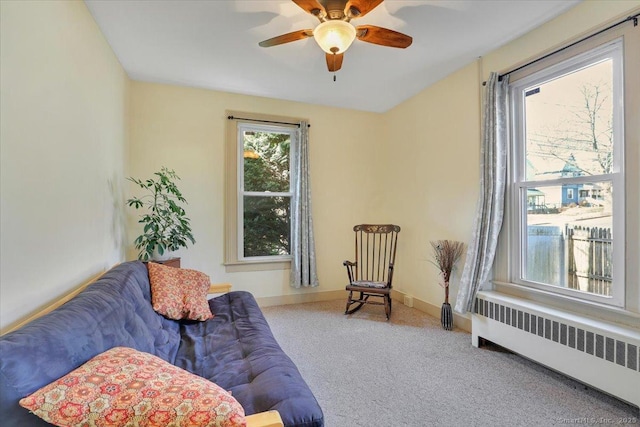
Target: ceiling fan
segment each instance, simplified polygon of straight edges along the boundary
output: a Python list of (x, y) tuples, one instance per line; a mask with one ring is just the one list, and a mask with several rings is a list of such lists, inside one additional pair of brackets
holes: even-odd
[(301, 8), (319, 19), (320, 23), (315, 29), (300, 30), (274, 37), (263, 41), (258, 44), (262, 47), (269, 47), (313, 37), (321, 48), (325, 51), (327, 67), (330, 72), (338, 71), (342, 65), (344, 53), (356, 38), (363, 41), (384, 46), (399, 48), (405, 48), (411, 45), (413, 37), (388, 29), (371, 25), (363, 25), (355, 27), (350, 21), (364, 16), (383, 2), (383, 0), (291, 0)]

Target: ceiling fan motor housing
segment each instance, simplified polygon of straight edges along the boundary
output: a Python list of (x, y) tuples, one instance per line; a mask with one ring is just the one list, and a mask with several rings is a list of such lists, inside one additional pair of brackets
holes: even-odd
[(320, 0), (320, 2), (324, 8), (327, 16), (329, 20), (341, 20), (345, 19), (345, 11), (347, 0)]

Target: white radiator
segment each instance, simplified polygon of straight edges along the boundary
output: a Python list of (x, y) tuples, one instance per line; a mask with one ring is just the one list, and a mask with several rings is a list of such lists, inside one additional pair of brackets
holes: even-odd
[(472, 317), (472, 344), (478, 348), (479, 338), (485, 339), (627, 402), (640, 407), (640, 330), (562, 311), (522, 299), (490, 291), (478, 292)]

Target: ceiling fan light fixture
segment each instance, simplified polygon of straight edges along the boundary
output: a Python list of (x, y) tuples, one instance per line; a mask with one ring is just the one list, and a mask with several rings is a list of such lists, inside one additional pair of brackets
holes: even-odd
[(340, 54), (346, 51), (356, 37), (356, 30), (354, 26), (347, 22), (340, 20), (328, 20), (318, 25), (313, 32), (314, 38), (323, 51), (330, 54)]

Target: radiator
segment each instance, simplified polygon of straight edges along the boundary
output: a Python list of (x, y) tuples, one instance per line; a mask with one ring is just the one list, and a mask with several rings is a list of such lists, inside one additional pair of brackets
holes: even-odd
[(640, 330), (633, 328), (559, 310), (519, 298), (489, 291), (480, 291), (477, 296), (472, 316), (472, 344), (478, 348), (480, 338), (485, 339), (602, 391), (634, 405), (640, 407)]

